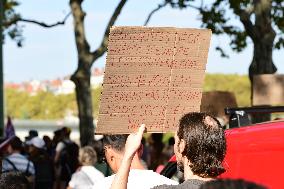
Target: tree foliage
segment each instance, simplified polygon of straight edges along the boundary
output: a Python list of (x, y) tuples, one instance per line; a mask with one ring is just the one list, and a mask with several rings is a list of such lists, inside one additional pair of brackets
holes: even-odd
[[(202, 1), (190, 0), (164, 0), (173, 8), (178, 8), (182, 9), (187, 8), (193, 8), (198, 10), (200, 14), (200, 19), (202, 23), (202, 27), (206, 28), (211, 29), (214, 34), (219, 35), (228, 35), (231, 40), (229, 44), (233, 51), (240, 52), (246, 48), (248, 44), (248, 37), (254, 40), (262, 36), (255, 36), (259, 34), (258, 33), (259, 25), (263, 23), (256, 23), (258, 22), (265, 22), (265, 19), (257, 21), (256, 17), (260, 15), (262, 10), (268, 7), (267, 11), (270, 11), (265, 13), (271, 23), (264, 23), (268, 25), (267, 26), (271, 25), (277, 34), (277, 38), (274, 44), (274, 48), (280, 49), (280, 48), (284, 47), (284, 0), (220, 0), (208, 1), (211, 2), (200, 0)], [(219, 45), (215, 49), (219, 51), (223, 57), (227, 57), (227, 55)]]
[(23, 38), (22, 33), (23, 31), (22, 26), (15, 22), (16, 20), (20, 19), (21, 16), (20, 15), (15, 9), (19, 6), (19, 2), (15, 0), (3, 0), (4, 8), (3, 23), (2, 27), (3, 35), (3, 39), (5, 39), (5, 36), (8, 36), (17, 43), (17, 44), (20, 48), (22, 46)]
[(51, 24), (47, 24), (44, 22), (39, 21), (31, 19), (26, 19), (21, 16), (16, 10), (16, 8), (20, 5), (18, 1), (14, 0), (3, 0), (4, 8), (4, 16), (2, 28), (3, 34), (3, 38), (4, 40), (6, 36), (8, 36), (14, 41), (15, 41), (18, 47), (22, 47), (24, 39), (23, 35), (22, 34), (24, 25), (20, 24), (22, 22), (30, 23), (38, 25), (45, 28), (51, 28), (60, 25), (64, 25), (66, 21), (71, 14), (72, 13), (69, 13), (64, 17), (62, 21), (59, 21)]
[[(30, 95), (29, 93), (8, 88), (5, 90), (6, 104), (6, 114), (14, 117), (20, 119), (61, 119), (65, 117), (63, 116), (70, 115), (77, 116), (78, 112), (76, 104), (75, 94), (55, 95), (49, 92), (40, 92), (35, 95)], [(203, 91), (211, 91), (215, 90), (224, 91), (229, 91), (234, 93), (236, 97), (239, 106), (249, 106), (250, 84), (247, 76), (232, 75), (216, 74), (206, 74), (205, 81)], [(92, 90), (93, 115), (96, 119), (98, 117), (100, 98), (102, 88), (99, 87)]]
[(75, 94), (59, 95), (55, 95), (49, 92), (42, 92), (44, 91), (39, 92), (35, 95), (30, 95), (29, 93), (12, 89), (6, 89), (6, 111), (7, 115), (10, 115), (16, 118), (25, 119), (61, 119), (65, 117), (69, 112), (73, 112), (74, 116), (77, 114), (75, 98)]

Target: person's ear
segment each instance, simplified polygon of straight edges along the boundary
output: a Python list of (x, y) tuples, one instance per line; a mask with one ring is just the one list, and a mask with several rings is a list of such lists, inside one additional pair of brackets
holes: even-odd
[(105, 154), (111, 162), (112, 160), (113, 162), (114, 156), (114, 150), (112, 148), (108, 147), (107, 146), (105, 150)]
[(185, 149), (185, 146), (186, 144), (184, 139), (181, 139), (179, 143), (179, 147), (178, 145), (179, 151), (181, 153), (183, 153)]
[(113, 162), (115, 161), (115, 155), (116, 154), (112, 153), (110, 155), (110, 161)]
[(114, 173), (116, 173), (118, 170), (120, 164), (119, 160), (120, 160), (118, 157), (119, 155), (116, 151), (111, 148), (108, 148), (106, 153), (106, 157), (108, 164)]

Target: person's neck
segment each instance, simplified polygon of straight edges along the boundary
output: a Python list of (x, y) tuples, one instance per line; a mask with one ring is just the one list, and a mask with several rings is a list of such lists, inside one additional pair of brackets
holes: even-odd
[(198, 180), (207, 181), (213, 180), (213, 178), (204, 178), (194, 174), (189, 166), (189, 164), (187, 160), (185, 163), (184, 161), (184, 179), (185, 181), (190, 179), (194, 179)]
[(139, 158), (137, 153), (136, 153), (132, 161), (130, 169), (137, 169), (144, 170), (145, 168), (142, 164), (140, 158)]

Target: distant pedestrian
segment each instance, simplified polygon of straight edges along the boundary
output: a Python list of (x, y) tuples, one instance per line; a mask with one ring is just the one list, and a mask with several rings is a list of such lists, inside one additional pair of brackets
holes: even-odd
[(33, 138), (38, 136), (38, 131), (36, 130), (29, 130), (29, 135), (25, 137), (25, 141), (28, 141), (32, 139)]
[(94, 167), (94, 166), (97, 161), (97, 155), (95, 151), (92, 147), (88, 146), (84, 146), (86, 147), (81, 148), (79, 152), (79, 161), (82, 166), (78, 169), (78, 171), (73, 174), (71, 179), (69, 183), (68, 189), (89, 189), (93, 187), (97, 182), (104, 178), (104, 175), (98, 170)]
[(56, 152), (54, 160), (56, 166), (57, 178), (59, 181), (59, 188), (61, 189), (65, 189), (67, 186), (70, 180), (73, 173), (75, 172), (79, 165), (78, 159), (79, 147), (77, 144), (70, 139), (71, 129), (67, 127), (63, 127), (61, 130), (61, 139), (59, 143), (57, 144), (56, 148)]
[(21, 153), (23, 146), (22, 142), (18, 137), (14, 137), (9, 143), (7, 149), (9, 155), (8, 156), (3, 158), (2, 163), (2, 173), (9, 172), (21, 172), (25, 174), (25, 175), (32, 184), (34, 180), (35, 171), (34, 164), (23, 155)]
[(35, 137), (25, 143), (28, 145), (29, 150), (28, 151), (30, 156), (29, 158), (33, 163), (35, 167), (35, 180), (34, 189), (52, 189), (53, 185), (54, 173), (53, 162), (52, 160), (46, 151), (45, 143), (44, 140), (39, 137)]

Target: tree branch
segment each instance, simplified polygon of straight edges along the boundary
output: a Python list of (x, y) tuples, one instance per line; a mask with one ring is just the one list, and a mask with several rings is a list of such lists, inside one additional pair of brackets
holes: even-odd
[(104, 33), (103, 39), (99, 47), (93, 52), (92, 53), (92, 62), (91, 64), (105, 53), (107, 49), (107, 45), (110, 31), (111, 26), (113, 26), (119, 15), (122, 9), (127, 1), (128, 0), (121, 0), (110, 19)]
[[(86, 39), (84, 23), (85, 15), (85, 13), (82, 8), (81, 3), (82, 5), (82, 0), (70, 0), (70, 5), (73, 17), (74, 27), (75, 40), (78, 54), (79, 62), (91, 62), (90, 51), (90, 46)], [(81, 66), (85, 67), (85, 65), (88, 71), (88, 65), (82, 64), (80, 64), (79, 67)]]
[[(144, 26), (146, 26), (149, 22), (154, 13), (155, 13), (160, 10), (160, 9), (164, 7), (168, 4), (169, 4), (170, 1), (166, 1), (163, 3), (158, 5), (158, 7), (152, 10), (149, 14), (145, 22), (144, 21)], [(186, 4), (185, 7), (189, 7), (199, 10), (199, 11), (202, 10), (203, 4), (203, 0), (201, 2), (201, 6), (199, 7), (189, 4)], [(175, 4), (178, 5), (178, 3)]]
[(256, 40), (257, 38), (257, 34), (256, 29), (252, 22), (251, 23), (250, 17), (251, 13), (248, 11), (244, 10), (240, 10), (238, 14), (236, 15), (239, 15), (240, 19), (240, 20), (243, 24), (247, 33), (252, 39), (252, 40)]
[(165, 7), (168, 3), (168, 1), (166, 1), (163, 3), (158, 5), (158, 7), (152, 10), (149, 14), (145, 22), (144, 21), (144, 26), (146, 26), (155, 12), (159, 11), (161, 8)]
[(199, 7), (189, 4), (186, 5), (186, 7), (190, 7), (195, 9), (199, 11), (203, 10), (202, 9), (203, 4), (203, 0), (200, 7)]
[(255, 27), (250, 19), (251, 15), (254, 11), (255, 10), (255, 6), (254, 5), (250, 5), (245, 9), (241, 9), (240, 7), (234, 8), (234, 13), (240, 17), (240, 20), (244, 26), (246, 31), (248, 35), (249, 36), (250, 36), (252, 40), (256, 40), (257, 36), (257, 34), (256, 27)]
[(59, 21), (53, 24), (47, 24), (43, 22), (41, 22), (34, 20), (26, 19), (18, 17), (13, 20), (12, 20), (9, 22), (4, 23), (4, 25), (8, 26), (14, 24), (16, 24), (18, 22), (25, 22), (34, 24), (38, 25), (42, 27), (49, 28), (54, 27), (60, 25), (64, 25), (66, 21), (71, 14), (71, 12), (69, 12), (64, 18), (62, 21)]

